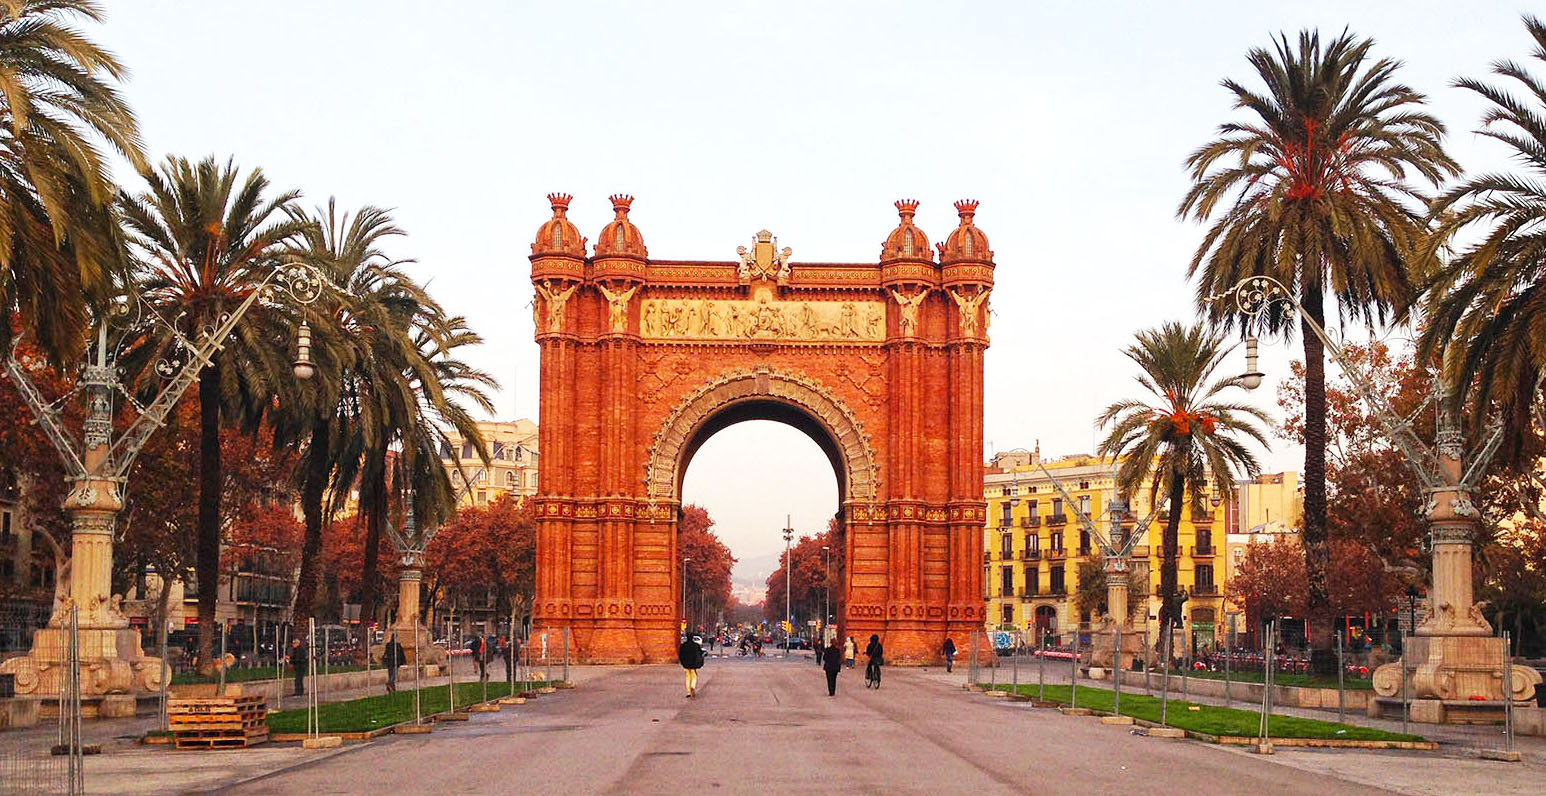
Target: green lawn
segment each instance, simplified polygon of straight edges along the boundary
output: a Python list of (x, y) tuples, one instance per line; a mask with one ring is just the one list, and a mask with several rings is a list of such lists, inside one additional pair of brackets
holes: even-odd
[[(226, 683), (275, 679), (276, 670), (272, 667), (259, 667), (255, 668), (234, 668), (226, 671)], [(212, 683), (219, 683), (219, 674), (206, 676), (196, 672), (175, 673), (172, 678), (172, 685)], [(366, 667), (362, 665), (338, 665), (329, 667), (325, 670), (320, 666), (315, 670), (316, 675), (358, 671), (364, 671)], [(291, 678), (294, 672), (288, 667), (283, 667), (282, 675), (285, 680)], [(380, 669), (379, 665), (371, 668)]]
[[(1301, 687), (1337, 689), (1337, 681), (1335, 676), (1282, 673), (1274, 673), (1274, 685)], [(1361, 679), (1348, 676), (1343, 680), (1344, 688), (1348, 690), (1372, 690), (1372, 679)], [(1263, 672), (1231, 672), (1229, 677), (1231, 681), (1258, 683), (1263, 682)], [(1224, 680), (1224, 671), (1191, 671), (1188, 676), (1194, 678), (1220, 680)], [(1172, 673), (1172, 679), (1179, 679), (1179, 673)]]
[[(1257, 737), (1260, 712), (1248, 710), (1201, 705), (1196, 712), (1187, 709), (1195, 703), (1170, 698), (1167, 715), (1168, 725), (1215, 736)], [(1387, 732), (1356, 726), (1276, 714), (1269, 717), (1270, 736), (1274, 738), (1298, 738), (1391, 741), (1422, 741), (1420, 736)], [(1159, 698), (1123, 692), (1120, 713), (1139, 719), (1158, 723), (1162, 704)], [(1103, 712), (1113, 712), (1114, 695), (1112, 690), (1079, 686), (1077, 705)], [(1069, 704), (1071, 697), (1070, 685), (1049, 685), (1044, 688), (1047, 701)], [(1038, 695), (1038, 685), (1020, 685), (1017, 692), (1034, 697)], [(998, 690), (1014, 691), (1013, 686), (1000, 686)]]
[[(320, 731), (324, 733), (337, 732), (365, 732), (412, 720), (414, 716), (414, 697), (412, 689), (390, 694), (365, 697), (341, 702), (322, 704), (319, 708)], [(303, 733), (307, 731), (306, 709), (294, 709), (270, 713), (267, 720), (271, 731), (277, 733)], [(421, 714), (425, 716), (449, 710), (447, 686), (442, 685), (422, 689), (420, 706)], [(484, 701), (484, 684), (477, 682), (456, 683), (455, 706), (459, 708)], [(487, 698), (491, 700), (510, 695), (508, 682), (491, 680), (487, 684)], [(544, 687), (546, 682), (522, 682), (517, 684), (517, 691)]]

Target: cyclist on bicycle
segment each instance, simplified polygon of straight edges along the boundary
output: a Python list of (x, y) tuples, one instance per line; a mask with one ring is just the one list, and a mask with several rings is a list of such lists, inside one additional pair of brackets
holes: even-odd
[(883, 646), (878, 636), (873, 633), (865, 652), (868, 659), (866, 671), (866, 687), (880, 688), (881, 673), (880, 669), (883, 664)]

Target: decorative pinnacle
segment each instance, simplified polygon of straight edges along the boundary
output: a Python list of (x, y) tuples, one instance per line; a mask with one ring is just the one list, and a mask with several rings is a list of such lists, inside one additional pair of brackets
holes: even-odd
[(572, 200), (572, 196), (566, 193), (558, 192), (547, 194), (555, 215), (561, 217), (565, 215), (570, 202)]
[(961, 219), (965, 221), (970, 221), (974, 215), (979, 203), (977, 200), (972, 200), (968, 199), (955, 202), (954, 206), (957, 210)]
[(919, 205), (919, 201), (912, 199), (902, 199), (895, 202), (894, 205), (897, 209), (902, 219), (909, 220), (914, 216), (916, 210)]
[(619, 218), (626, 216), (630, 209), (633, 198), (631, 195), (619, 194), (615, 194), (609, 197), (613, 205), (613, 208)]

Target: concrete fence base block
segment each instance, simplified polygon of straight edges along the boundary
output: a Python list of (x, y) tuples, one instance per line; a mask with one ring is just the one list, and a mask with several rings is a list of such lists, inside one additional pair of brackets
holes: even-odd
[(394, 728), (394, 734), (430, 734), (433, 728), (433, 724), (406, 724)]
[(499, 703), (503, 705), (520, 705), (525, 704), (526, 699), (522, 697), (504, 697), (499, 700)]
[(1060, 712), (1065, 715), (1076, 716), (1085, 716), (1092, 715), (1092, 710), (1085, 708), (1065, 707), (1060, 709)]
[(1004, 699), (1009, 697), (1009, 693), (1005, 691), (994, 690), (985, 692), (985, 695), (991, 698)]
[(1134, 725), (1134, 719), (1129, 716), (1122, 716), (1114, 715), (1112, 716), (1105, 716), (1101, 717), (1101, 723), (1107, 725)]
[(475, 705), (470, 707), (470, 712), (499, 712), (501, 708), (497, 702)]
[(1171, 727), (1149, 727), (1143, 733), (1149, 737), (1176, 739), (1185, 738), (1185, 731), (1179, 728)]
[(332, 735), (307, 738), (301, 742), (304, 749), (327, 749), (341, 747), (343, 739), (340, 736)]
[(556, 693), (557, 688), (549, 686), (545, 686), (537, 689), (539, 693), (544, 694), (551, 694)]
[(435, 721), (445, 722), (450, 721), (468, 721), (470, 718), (470, 714), (463, 712), (456, 712), (452, 713), (445, 713), (434, 716)]
[(1511, 750), (1502, 750), (1484, 749), (1479, 752), (1482, 759), (1510, 762), (1521, 762), (1522, 758), (1520, 752)]
[(1259, 742), (1252, 747), (1252, 751), (1257, 754), (1270, 755), (1275, 753), (1273, 745), (1269, 742)]

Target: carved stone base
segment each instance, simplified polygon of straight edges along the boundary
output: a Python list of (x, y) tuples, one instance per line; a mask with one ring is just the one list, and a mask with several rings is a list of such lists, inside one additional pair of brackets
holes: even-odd
[[(420, 663), (439, 665), (444, 664), (448, 657), (447, 651), (435, 645), (427, 628), (419, 625), (417, 637), (415, 637), (413, 624), (393, 628), (398, 640), (402, 644), (405, 658), (408, 664)], [(372, 659), (378, 662), (382, 659), (384, 645), (373, 645), (371, 652)]]
[[(1115, 668), (1114, 651), (1116, 636), (1114, 628), (1104, 628), (1093, 632), (1091, 655), (1089, 661), (1091, 666), (1108, 669)], [(1142, 634), (1129, 628), (1124, 628), (1121, 639), (1122, 663), (1124, 669), (1129, 668), (1133, 659), (1144, 654)]]
[[(81, 692), (83, 696), (118, 694), (159, 693), (165, 686), (161, 659), (144, 655), (138, 631), (127, 628), (79, 628), (79, 647)], [(45, 628), (35, 631), (32, 650), (25, 656), (0, 662), (0, 673), (15, 675), (15, 691), (17, 695), (58, 695), (65, 681), (68, 646), (68, 631), (57, 628)]]
[[(1400, 700), (1404, 694), (1413, 701), (1413, 721), (1440, 723), (1472, 723), (1478, 719), (1471, 711), (1436, 709), (1442, 705), (1471, 703), (1479, 707), (1501, 704), (1504, 700), (1503, 641), (1497, 637), (1469, 635), (1426, 635), (1410, 637), (1406, 672), (1409, 682), (1402, 686), (1403, 662), (1386, 664), (1376, 669), (1373, 678), (1374, 690), (1380, 698)], [(1536, 689), (1542, 682), (1541, 674), (1530, 668), (1513, 664), (1509, 673), (1512, 694), (1508, 695), (1517, 705), (1533, 701)]]

